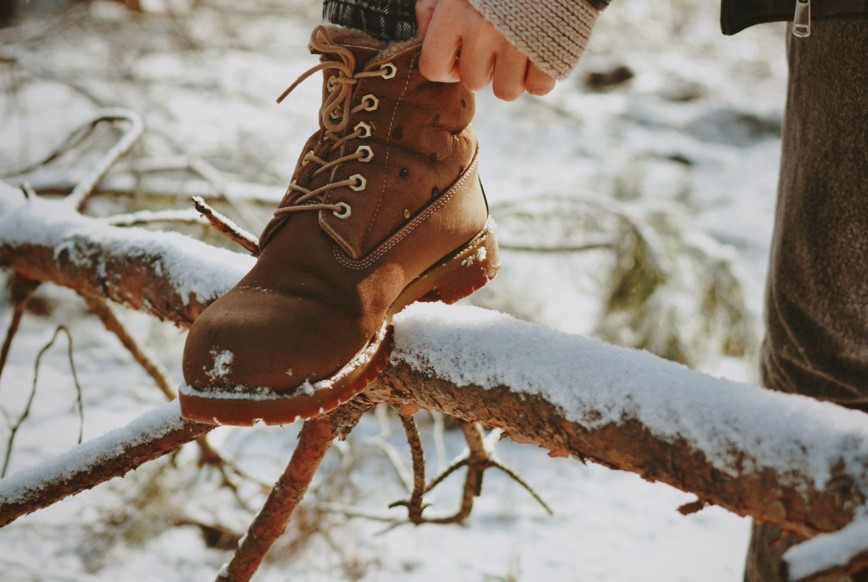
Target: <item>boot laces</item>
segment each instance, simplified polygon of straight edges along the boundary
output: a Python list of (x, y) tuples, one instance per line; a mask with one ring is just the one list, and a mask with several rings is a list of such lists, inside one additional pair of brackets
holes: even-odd
[[(310, 42), (311, 50), (334, 57), (323, 61), (306, 71), (278, 97), (277, 102), (281, 102), (306, 79), (320, 71), (333, 71), (326, 84), (327, 95), (320, 109), (320, 119), (325, 131), (324, 140), (333, 142), (327, 151), (337, 150), (348, 141), (369, 138), (372, 132), (371, 126), (364, 122), (356, 123), (352, 132), (340, 136), (349, 126), (352, 116), (362, 111), (376, 111), (379, 100), (372, 94), (364, 95), (356, 107), (351, 107), (354, 88), (361, 79), (378, 77), (388, 79), (395, 76), (397, 69), (393, 63), (383, 63), (378, 70), (354, 72), (356, 63), (355, 55), (347, 48), (336, 44), (324, 27), (318, 27)], [(337, 218), (346, 219), (351, 215), (351, 205), (345, 202), (323, 203), (322, 195), (335, 188), (347, 187), (356, 192), (362, 192), (366, 186), (366, 177), (357, 173), (344, 180), (334, 181), (314, 189), (309, 189), (291, 181), (285, 200), (293, 200), (275, 211), (272, 222), (295, 212), (308, 211), (331, 210)], [(371, 146), (361, 145), (355, 151), (329, 161), (309, 150), (301, 160), (302, 165), (313, 163), (319, 167), (311, 173), (311, 179), (344, 162), (351, 161), (370, 162), (374, 156)], [(271, 222), (266, 228), (266, 232), (271, 228)], [(302, 194), (293, 199), (294, 194)]]

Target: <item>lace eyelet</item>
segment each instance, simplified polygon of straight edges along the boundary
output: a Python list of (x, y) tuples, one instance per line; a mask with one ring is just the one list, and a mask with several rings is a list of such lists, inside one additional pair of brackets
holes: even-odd
[(310, 161), (310, 157), (314, 155), (314, 154), (313, 150), (309, 150), (304, 156), (301, 161), (301, 164), (303, 167), (307, 165)]
[(365, 163), (369, 162), (373, 159), (374, 155), (371, 147), (366, 145), (362, 145), (357, 148), (357, 153), (361, 153), (363, 152), (366, 154), (363, 156), (358, 158), (358, 161)]
[(349, 178), (356, 182), (348, 187), (354, 191), (360, 192), (366, 189), (366, 179), (360, 174), (355, 174)]
[(351, 214), (351, 209), (350, 205), (344, 202), (338, 202), (336, 205), (342, 209), (339, 211), (332, 211), (333, 215), (340, 219), (347, 219)]
[(354, 128), (355, 131), (359, 131), (360, 133), (359, 137), (364, 139), (370, 137), (372, 133), (372, 130), (370, 125), (364, 122), (359, 122)]
[(342, 113), (340, 108), (335, 108), (337, 109), (332, 110), (329, 116), (332, 120), (337, 120), (341, 118)]
[(334, 76), (330, 77), (329, 77), (326, 83), (326, 87), (328, 92), (330, 93), (334, 91), (336, 82), (336, 78)]
[(367, 94), (362, 97), (363, 110), (371, 112), (377, 110), (379, 102), (378, 98), (372, 94)]
[(397, 71), (397, 67), (392, 63), (385, 63), (380, 67), (383, 72), (382, 78), (386, 79), (390, 79), (396, 76)]

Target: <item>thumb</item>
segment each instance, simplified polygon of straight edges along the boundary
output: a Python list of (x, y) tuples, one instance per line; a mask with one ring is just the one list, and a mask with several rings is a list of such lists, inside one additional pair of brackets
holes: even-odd
[(416, 38), (423, 39), (427, 33), (428, 28), (432, 18), (438, 0), (417, 0), (415, 7), (415, 12), (417, 28)]

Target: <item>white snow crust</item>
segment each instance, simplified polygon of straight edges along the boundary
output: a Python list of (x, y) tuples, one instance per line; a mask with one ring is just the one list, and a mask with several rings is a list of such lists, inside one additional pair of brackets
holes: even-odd
[[(506, 386), (521, 393), (540, 395), (563, 409), (568, 419), (591, 428), (635, 417), (657, 436), (672, 439), (682, 436), (705, 454), (714, 467), (733, 476), (766, 466), (786, 476), (803, 471), (819, 489), (829, 481), (831, 468), (841, 461), (848, 472), (865, 484), (868, 471), (868, 419), (864, 414), (807, 398), (782, 394), (699, 373), (646, 352), (609, 345), (602, 342), (524, 322), (507, 315), (470, 306), (446, 306), (442, 304), (414, 304), (395, 318), (395, 351), (392, 358), (422, 372), (432, 373), (460, 386), (477, 385), (486, 388)], [(737, 459), (737, 451), (748, 451), (749, 458)]]

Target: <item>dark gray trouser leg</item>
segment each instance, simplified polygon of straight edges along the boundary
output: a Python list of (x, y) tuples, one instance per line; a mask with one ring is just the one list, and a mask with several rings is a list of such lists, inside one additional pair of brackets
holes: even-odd
[(414, 36), (416, 32), (415, 7), (415, 0), (323, 0), (323, 18), (332, 23), (363, 31), (376, 38), (387, 41), (408, 39)]
[[(782, 158), (774, 238), (772, 246), (766, 301), (766, 337), (763, 345), (761, 370), (764, 385), (775, 390), (803, 394), (868, 412), (868, 67), (865, 62), (865, 48), (868, 44), (868, 20), (828, 20), (813, 23), (811, 37), (802, 40), (789, 36), (788, 51), (790, 82), (784, 121)], [(745, 572), (745, 582), (779, 582), (781, 554), (799, 540), (772, 527), (754, 526)], [(868, 581), (868, 570), (851, 578), (855, 582)]]

